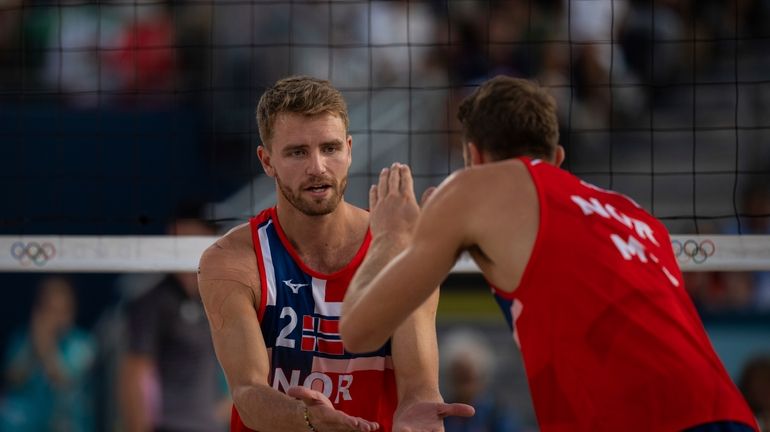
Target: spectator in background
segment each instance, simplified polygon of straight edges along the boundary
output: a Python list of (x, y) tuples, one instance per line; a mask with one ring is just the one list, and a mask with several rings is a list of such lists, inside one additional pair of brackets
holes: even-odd
[(628, 12), (620, 24), (618, 39), (622, 52), (624, 61), (628, 64), (630, 71), (636, 75), (642, 83), (658, 84), (644, 89), (648, 103), (661, 103), (661, 99), (672, 96), (669, 85), (681, 79), (682, 70), (685, 65), (682, 61), (683, 53), (681, 44), (671, 43), (660, 43), (660, 41), (671, 41), (684, 40), (688, 37), (685, 24), (674, 3), (665, 1), (632, 0), (629, 4)]
[[(713, 304), (718, 305), (722, 304), (723, 299), (718, 297), (719, 293), (730, 300), (738, 298), (740, 302), (733, 309), (764, 311), (770, 310), (770, 271), (758, 271), (754, 272), (721, 272), (711, 276), (722, 284), (714, 283), (705, 286), (711, 289), (710, 296), (702, 296)], [(729, 225), (724, 229), (724, 234), (737, 235), (770, 235), (770, 193), (770, 189), (766, 183), (758, 180), (749, 185), (743, 195), (743, 204), (739, 207), (740, 219), (740, 225), (736, 222)], [(735, 306), (734, 302), (729, 303)]]
[(409, 44), (434, 44), (438, 42), (438, 36), (436, 30), (436, 19), (428, 3), (399, 0), (387, 2), (370, 2), (371, 43), (375, 46), (373, 53), (373, 85), (408, 85), (412, 76), (420, 77), (425, 73), (431, 71), (431, 49), (415, 49)]
[[(751, 273), (746, 272), (702, 271), (683, 272), (683, 277), (686, 289), (690, 295), (699, 312), (704, 315), (730, 313), (742, 313), (752, 309), (753, 295), (753, 289), (751, 279)], [(693, 258), (686, 252), (683, 243), (674, 243), (675, 252), (681, 252), (676, 256), (680, 265), (692, 264)], [(712, 235), (720, 233), (720, 228), (715, 224), (708, 222), (699, 224), (700, 235)], [(691, 241), (686, 249), (690, 251), (695, 250)], [(703, 243), (705, 249), (709, 248), (708, 243)]]
[(447, 386), (447, 400), (472, 405), (476, 410), (475, 416), (466, 418), (458, 417), (446, 417), (445, 422), (445, 432), (515, 432), (520, 430), (518, 423), (510, 414), (511, 408), (501, 406), (489, 389), (489, 385), (496, 372), (494, 353), (483, 335), (470, 329), (454, 330), (442, 339), (442, 366), (444, 377), (443, 381)]
[(22, 0), (9, 0), (2, 3), (4, 6), (0, 7), (0, 89), (4, 90), (18, 86), (21, 80), (17, 65), (21, 58), (20, 51), (17, 51), (21, 41), (19, 36), (20, 30)]
[[(742, 234), (770, 235), (770, 187), (765, 183), (757, 181), (746, 190), (744, 206), (745, 214), (749, 216), (745, 222), (741, 225)], [(751, 274), (754, 296), (754, 303), (759, 310), (770, 310), (770, 272), (766, 271), (764, 272), (756, 272)]]
[(686, 288), (699, 311), (703, 314), (711, 314), (744, 312), (753, 309), (753, 288), (751, 282), (752, 273), (744, 272), (714, 272), (695, 271), (683, 273)]
[(29, 431), (67, 431), (84, 432), (93, 430), (93, 402), (89, 388), (89, 374), (95, 355), (95, 345), (87, 332), (74, 326), (76, 311), (76, 301), (71, 281), (63, 277), (53, 276), (42, 280), (32, 309), (29, 327), (12, 336), (5, 355), (4, 374), (7, 391), (5, 398), (0, 403), (0, 430), (20, 432)]
[[(197, 289), (197, 274), (191, 272), (169, 275), (155, 286), (128, 304), (126, 329), (128, 346), (119, 367), (119, 396), (125, 432), (165, 431), (209, 432), (226, 430), (231, 407), (215, 356), (208, 325)], [(214, 235), (215, 229), (197, 218), (188, 218), (186, 216), (177, 218), (170, 228), (171, 235)]]
[(740, 377), (739, 386), (747, 402), (757, 418), (760, 428), (765, 431), (770, 431), (770, 356), (765, 355), (756, 357), (748, 361), (743, 370)]
[(130, 93), (147, 93), (138, 98), (134, 95), (125, 95), (119, 102), (128, 103), (139, 101), (151, 105), (165, 104), (173, 97), (172, 93), (177, 79), (177, 49), (175, 45), (176, 38), (173, 21), (166, 6), (155, 4), (144, 4), (127, 10), (128, 15), (123, 17), (122, 27), (113, 43), (117, 50), (105, 52), (105, 64), (110, 72), (117, 81), (118, 91)]

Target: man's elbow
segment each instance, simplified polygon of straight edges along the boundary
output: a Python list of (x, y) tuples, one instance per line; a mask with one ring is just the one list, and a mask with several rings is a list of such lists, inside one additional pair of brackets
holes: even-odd
[(355, 324), (343, 316), (340, 321), (340, 333), (345, 350), (352, 353), (363, 353), (375, 351), (381, 347), (385, 342), (385, 340), (379, 342), (377, 336), (365, 328), (365, 326)]

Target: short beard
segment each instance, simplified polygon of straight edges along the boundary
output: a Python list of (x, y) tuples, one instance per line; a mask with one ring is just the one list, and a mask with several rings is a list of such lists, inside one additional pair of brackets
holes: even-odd
[(276, 181), (281, 193), (291, 205), (304, 214), (308, 216), (321, 216), (329, 214), (336, 210), (344, 195), (347, 185), (347, 176), (342, 179), (338, 184), (332, 181), (331, 184), (332, 194), (330, 198), (318, 200), (308, 200), (302, 197), (302, 192), (301, 190), (296, 193), (284, 185), (276, 174)]

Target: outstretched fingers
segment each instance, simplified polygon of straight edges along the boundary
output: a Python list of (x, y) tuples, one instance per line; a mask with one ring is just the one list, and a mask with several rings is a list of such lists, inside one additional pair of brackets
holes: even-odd
[(365, 432), (371, 432), (375, 431), (379, 429), (379, 424), (376, 422), (369, 421), (359, 417), (350, 417), (351, 421), (351, 426), (360, 431)]
[(409, 166), (404, 164), (399, 165), (400, 177), (400, 194), (404, 196), (413, 196), (414, 192), (414, 188), (413, 179)]
[(372, 432), (379, 429), (379, 424), (362, 418), (350, 416), (342, 411), (336, 410), (326, 396), (319, 392), (302, 386), (293, 386), (288, 389), (286, 393), (289, 396), (300, 400), (308, 409), (312, 408), (312, 415), (310, 420), (319, 431), (340, 432)]
[(388, 195), (389, 189), (389, 181), (391, 170), (387, 167), (381, 170), (379, 178), (377, 187), (378, 191), (378, 197), (383, 198)]
[(402, 165), (398, 163), (394, 163), (390, 168), (389, 172), (388, 183), (388, 193), (395, 194), (400, 193), (401, 175), (401, 169)]
[(377, 185), (370, 188), (370, 209), (376, 202), (372, 202), (373, 194), (373, 190), (376, 190), (375, 201), (382, 199), (390, 194), (394, 194), (404, 196), (413, 195), (414, 187), (411, 171), (408, 165), (396, 162), (389, 167), (384, 168), (381, 170)]
[(377, 204), (378, 200), (378, 185), (373, 185), (370, 187), (369, 194), (369, 209), (371, 210), (375, 208)]
[(475, 409), (471, 406), (466, 404), (458, 403), (452, 403), (450, 404), (441, 404), (438, 408), (438, 415), (442, 418), (451, 416), (464, 417), (472, 417), (475, 413)]

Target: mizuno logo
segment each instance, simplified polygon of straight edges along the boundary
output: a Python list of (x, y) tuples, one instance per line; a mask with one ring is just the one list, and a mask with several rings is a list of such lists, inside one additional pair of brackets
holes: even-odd
[(291, 289), (294, 294), (298, 294), (299, 288), (303, 287), (308, 286), (308, 284), (292, 283), (292, 282), (291, 278), (290, 280), (284, 280), (283, 283)]

